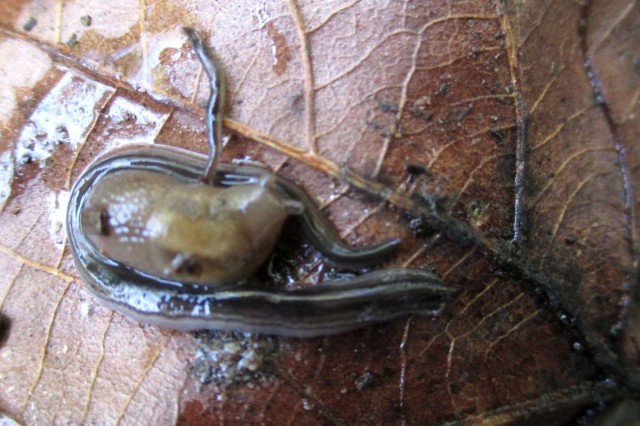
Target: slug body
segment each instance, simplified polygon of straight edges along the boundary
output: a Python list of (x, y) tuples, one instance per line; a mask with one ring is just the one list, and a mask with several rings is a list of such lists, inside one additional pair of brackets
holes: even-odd
[(269, 256), (280, 234), (284, 222), (290, 215), (298, 220), (311, 243), (326, 257), (335, 263), (356, 266), (377, 263), (399, 245), (397, 238), (372, 247), (354, 248), (343, 243), (331, 225), (306, 194), (297, 185), (262, 168), (219, 164), (220, 108), (216, 100), (222, 89), (214, 66), (199, 37), (191, 30), (186, 30), (211, 79), (212, 97), (208, 108), (210, 157), (188, 151), (154, 145), (134, 146), (110, 153), (91, 164), (76, 181), (71, 192), (67, 218), (67, 230), (76, 265), (88, 288), (106, 305), (135, 319), (170, 328), (236, 330), (303, 337), (333, 334), (408, 314), (437, 312), (444, 302), (457, 294), (459, 289), (444, 286), (438, 276), (430, 272), (403, 268), (379, 270), (350, 279), (331, 282), (304, 289), (282, 289), (265, 286), (252, 277)]
[(188, 184), (174, 177), (148, 170), (120, 170), (103, 177), (98, 184), (91, 188), (82, 211), (81, 226), (88, 231), (87, 237), (106, 256), (146, 273), (171, 279), (213, 286), (230, 285), (254, 274), (271, 252), (280, 234), (283, 223), (289, 214), (300, 214), (303, 209), (302, 204), (293, 200), (288, 200), (276, 190), (273, 178), (264, 178), (255, 184), (223, 188), (198, 183)]

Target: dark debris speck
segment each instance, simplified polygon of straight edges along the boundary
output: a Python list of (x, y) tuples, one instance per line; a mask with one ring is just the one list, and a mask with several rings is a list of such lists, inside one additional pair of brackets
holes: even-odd
[(66, 43), (69, 48), (72, 48), (79, 44), (77, 33), (73, 33), (69, 38)]
[(381, 111), (385, 113), (391, 113), (395, 114), (399, 111), (399, 107), (397, 103), (390, 101), (385, 100), (381, 100), (378, 102), (378, 106)]
[(356, 387), (358, 391), (361, 391), (367, 387), (371, 386), (374, 383), (375, 379), (375, 375), (368, 370), (365, 370), (364, 374), (363, 375), (356, 378), (355, 383)]
[(1, 348), (7, 339), (9, 334), (11, 323), (11, 322), (8, 317), (1, 313), (0, 314), (0, 346)]
[(506, 135), (504, 130), (502, 129), (493, 129), (489, 131), (496, 141), (496, 142), (499, 146), (504, 140)]
[(420, 164), (412, 162), (407, 162), (404, 164), (404, 168), (407, 173), (414, 175), (422, 175), (427, 173), (428, 171), (425, 165)]
[(34, 17), (30, 17), (27, 22), (23, 25), (22, 29), (26, 32), (30, 32), (37, 24), (37, 19)]
[(81, 17), (80, 16), (80, 21), (83, 26), (87, 27), (91, 26), (92, 22), (92, 18), (90, 15), (86, 15)]

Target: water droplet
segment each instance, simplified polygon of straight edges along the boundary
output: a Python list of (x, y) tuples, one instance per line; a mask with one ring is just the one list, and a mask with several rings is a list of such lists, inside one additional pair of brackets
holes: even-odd
[(309, 411), (313, 410), (315, 407), (315, 405), (305, 398), (305, 399), (302, 400), (304, 410)]

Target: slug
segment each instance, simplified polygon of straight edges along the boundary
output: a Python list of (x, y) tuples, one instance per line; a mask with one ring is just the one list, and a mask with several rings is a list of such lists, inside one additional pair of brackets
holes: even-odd
[(306, 236), (318, 251), (335, 264), (353, 266), (373, 265), (388, 256), (401, 242), (395, 239), (370, 247), (354, 248), (342, 242), (333, 227), (303, 190), (293, 183), (262, 168), (219, 163), (224, 84), (210, 55), (195, 30), (184, 29), (210, 79), (211, 95), (207, 109), (208, 140), (211, 154), (207, 157), (181, 149), (157, 145), (133, 146), (112, 152), (98, 159), (85, 169), (72, 188), (67, 217), (67, 228), (76, 266), (88, 289), (106, 305), (137, 320), (169, 328), (233, 330), (302, 337), (334, 334), (412, 313), (434, 313), (460, 290), (444, 285), (435, 273), (406, 268), (383, 269), (345, 280), (339, 280), (304, 289), (280, 289), (258, 282), (254, 275), (269, 257), (287, 219), (291, 217), (299, 221)]
[(228, 285), (254, 274), (267, 258), (276, 242), (285, 219), (291, 214), (300, 214), (303, 210), (302, 204), (293, 200), (286, 200), (277, 193), (271, 178), (266, 178), (255, 184), (223, 188), (200, 184), (188, 185), (170, 176), (143, 170), (129, 170), (108, 174), (90, 191), (81, 214), (82, 225), (91, 241), (106, 256), (152, 275), (164, 276), (170, 279), (214, 286)]

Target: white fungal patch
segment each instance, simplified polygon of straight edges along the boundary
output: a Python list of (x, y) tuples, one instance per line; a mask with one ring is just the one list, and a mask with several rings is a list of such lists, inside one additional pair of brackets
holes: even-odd
[(79, 310), (80, 314), (83, 319), (88, 319), (91, 314), (91, 303), (88, 301), (84, 301), (79, 304)]
[(4, 207), (7, 200), (11, 193), (11, 187), (13, 182), (14, 172), (14, 165), (11, 152), (4, 152), (0, 157), (0, 208)]
[(50, 91), (32, 113), (22, 130), (15, 147), (15, 159), (18, 170), (25, 163), (38, 161), (42, 168), (45, 164), (45, 160), (51, 156), (60, 145), (69, 144), (74, 151), (82, 143), (105, 102), (113, 88), (88, 80), (81, 76), (68, 72), (63, 77)]
[(153, 143), (156, 135), (168, 116), (164, 113), (158, 113), (140, 104), (133, 102), (126, 98), (122, 97), (116, 97), (111, 103), (106, 115), (110, 121), (107, 128), (102, 136), (102, 141), (104, 145), (103, 153), (119, 147), (134, 144)]
[(51, 239), (56, 246), (62, 250), (65, 242), (65, 220), (67, 213), (70, 192), (66, 191), (62, 191), (57, 193), (51, 193), (48, 197), (47, 202), (49, 221), (49, 232)]

